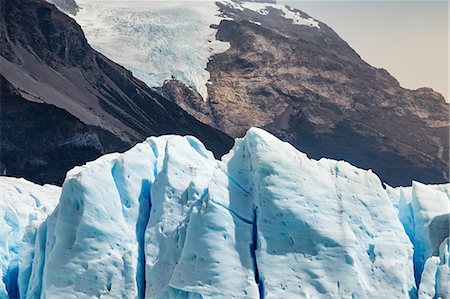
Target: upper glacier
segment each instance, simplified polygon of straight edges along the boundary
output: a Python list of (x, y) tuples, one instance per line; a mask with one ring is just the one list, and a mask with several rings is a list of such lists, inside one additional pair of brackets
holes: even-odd
[(168, 1), (148, 0), (140, 1), (114, 0), (105, 1), (77, 0), (79, 8), (76, 14), (71, 15), (81, 26), (91, 46), (109, 58), (132, 71), (133, 75), (146, 83), (149, 87), (161, 87), (167, 80), (176, 79), (198, 92), (206, 102), (208, 98), (208, 87), (210, 75), (207, 69), (208, 61), (216, 54), (221, 53), (229, 49), (229, 43), (220, 41), (216, 39), (217, 28), (213, 25), (218, 25), (221, 20), (233, 18), (222, 11), (216, 3), (232, 7), (241, 10), (249, 10), (268, 15), (270, 9), (285, 18), (292, 20), (292, 24), (308, 26), (319, 30), (319, 22), (309, 17), (303, 17), (300, 12), (287, 6), (270, 3), (256, 3), (247, 1), (225, 0), (220, 1), (208, 0), (198, 1), (182, 0)]
[[(9, 295), (13, 285), (5, 280), (10, 274), (11, 256), (32, 256), (19, 265), (16, 292), (23, 298), (409, 298), (448, 297), (449, 258), (448, 247), (448, 220), (449, 186), (427, 186), (417, 183), (407, 188), (385, 188), (374, 172), (359, 169), (345, 162), (326, 159), (315, 161), (261, 129), (252, 128), (242, 139), (237, 139), (234, 148), (219, 161), (194, 137), (168, 136), (152, 137), (122, 154), (110, 154), (69, 171), (61, 191), (59, 204), (37, 230), (34, 249), (24, 246), (6, 253), (0, 264)], [(35, 232), (31, 226), (27, 232)]]
[(209, 79), (209, 73), (206, 69), (210, 57), (216, 53), (221, 53), (229, 48), (229, 43), (217, 41), (215, 35), (217, 30), (210, 27), (224, 18), (220, 14), (214, 1), (143, 1), (139, 2), (121, 1), (105, 1), (99, 2), (86, 0), (76, 1), (80, 8), (79, 12), (73, 16), (81, 26), (91, 46), (109, 58), (122, 65), (132, 71), (133, 75), (145, 82), (149, 87), (161, 87), (165, 81), (175, 78), (196, 90), (206, 100), (208, 95), (206, 85)]

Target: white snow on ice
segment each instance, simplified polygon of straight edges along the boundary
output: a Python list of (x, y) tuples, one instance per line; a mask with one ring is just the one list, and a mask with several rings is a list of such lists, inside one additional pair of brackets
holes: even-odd
[[(22, 298), (77, 298), (84, 297), (135, 298), (316, 298), (320, 297), (357, 298), (408, 298), (417, 291), (413, 268), (422, 263), (423, 279), (417, 282), (421, 299), (448, 292), (444, 284), (448, 279), (448, 241), (443, 241), (439, 226), (432, 225), (447, 211), (448, 196), (442, 187), (431, 187), (416, 183), (411, 188), (383, 188), (377, 176), (370, 171), (361, 170), (347, 163), (324, 159), (316, 161), (260, 129), (250, 129), (243, 139), (238, 139), (232, 151), (219, 161), (195, 138), (175, 136), (152, 137), (123, 154), (109, 154), (68, 172), (57, 207), (32, 238), (36, 240), (34, 249), (6, 250), (1, 265), (4, 276), (11, 277), (11, 259), (23, 260), (18, 269), (18, 287)], [(31, 263), (30, 251), (35, 252)], [(415, 217), (410, 224), (408, 217)]]

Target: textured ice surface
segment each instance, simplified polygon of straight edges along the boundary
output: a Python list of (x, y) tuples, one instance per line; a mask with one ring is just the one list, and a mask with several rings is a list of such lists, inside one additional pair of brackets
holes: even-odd
[(150, 147), (140, 143), (125, 155), (112, 154), (107, 155), (82, 167), (77, 167), (69, 172), (63, 186), (60, 202), (54, 213), (48, 218), (46, 231), (43, 237), (46, 241), (40, 252), (37, 249), (33, 265), (33, 271), (26, 295), (30, 297), (37, 297), (41, 296), (51, 298), (75, 298), (98, 297), (108, 295), (114, 298), (136, 298), (138, 293), (137, 276), (139, 256), (139, 240), (146, 224), (140, 217), (146, 218), (149, 208), (148, 195), (153, 174), (154, 158)]
[(0, 274), (2, 279), (0, 282), (0, 298), (7, 298), (9, 293), (13, 298), (17, 296), (17, 292), (18, 288), (27, 284), (27, 277), (31, 271), (30, 267), (33, 256), (34, 246), (37, 227), (42, 223), (53, 210), (57, 203), (61, 192), (59, 187), (48, 185), (40, 186), (27, 181), (24, 179), (20, 179), (5, 177), (0, 177)]
[(253, 129), (248, 132), (244, 140), (238, 140), (232, 152), (224, 158), (208, 186), (208, 192), (201, 208), (192, 213), (181, 258), (175, 270), (171, 283), (178, 288), (200, 293), (205, 298), (258, 297), (259, 292), (263, 298), (334, 297), (360, 297), (371, 298), (375, 296), (408, 297), (409, 290), (413, 288), (412, 257), (412, 248), (378, 179), (374, 174), (354, 168), (347, 163), (328, 160), (314, 161), (265, 132)]
[(213, 1), (101, 1), (76, 1), (81, 9), (74, 18), (82, 27), (91, 46), (108, 57), (132, 71), (134, 75), (151, 87), (158, 87), (163, 85), (164, 81), (169, 80), (173, 77), (198, 91), (206, 101), (207, 95), (206, 85), (209, 78), (209, 73), (206, 69), (208, 60), (213, 54), (223, 52), (229, 48), (229, 44), (215, 40), (216, 29), (211, 29), (210, 25), (219, 23), (222, 18), (218, 16), (218, 8)]
[[(234, 148), (218, 162), (196, 138), (175, 136), (152, 137), (123, 154), (111, 154), (70, 171), (63, 186), (59, 205), (40, 227), (35, 238), (34, 259), (22, 267), (32, 270), (28, 280), (19, 286), (21, 298), (363, 298), (398, 298), (446, 296), (448, 278), (448, 241), (443, 242), (441, 227), (432, 225), (433, 219), (448, 212), (446, 186), (431, 187), (416, 183), (410, 188), (384, 190), (377, 176), (371, 172), (356, 168), (347, 163), (325, 159), (315, 161), (261, 129), (250, 129), (244, 138), (236, 140)], [(414, 281), (414, 269), (419, 270), (417, 261), (422, 261), (423, 281)], [(413, 243), (416, 249), (413, 263)]]
[(418, 297), (430, 299), (435, 298), (450, 298), (450, 277), (449, 246), (449, 238), (447, 237), (442, 243), (439, 248), (439, 256), (432, 256), (427, 259), (425, 263), (419, 288), (419, 292)]

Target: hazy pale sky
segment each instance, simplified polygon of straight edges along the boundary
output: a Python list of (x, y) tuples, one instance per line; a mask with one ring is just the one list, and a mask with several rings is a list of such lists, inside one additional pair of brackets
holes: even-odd
[(447, 1), (329, 1), (295, 1), (277, 1), (297, 8), (328, 25), (332, 28), (357, 51), (364, 60), (373, 66), (384, 68), (390, 72), (400, 83), (404, 88), (415, 89), (421, 87), (430, 87), (442, 94), (449, 101), (448, 87), (449, 75), (448, 69), (449, 31), (449, 5)]

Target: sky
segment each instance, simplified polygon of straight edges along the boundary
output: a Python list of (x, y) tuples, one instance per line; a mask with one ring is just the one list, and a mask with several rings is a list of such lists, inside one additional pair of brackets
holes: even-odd
[(330, 26), (336, 32), (367, 62), (373, 66), (385, 69), (398, 80), (404, 88), (415, 89), (422, 87), (430, 87), (439, 92), (449, 101), (450, 97), (448, 92), (449, 72), (448, 68), (449, 60), (448, 56), (449, 44), (449, 5), (447, 1), (341, 1), (337, 0), (331, 1), (283, 1), (277, 2), (295, 7)]

